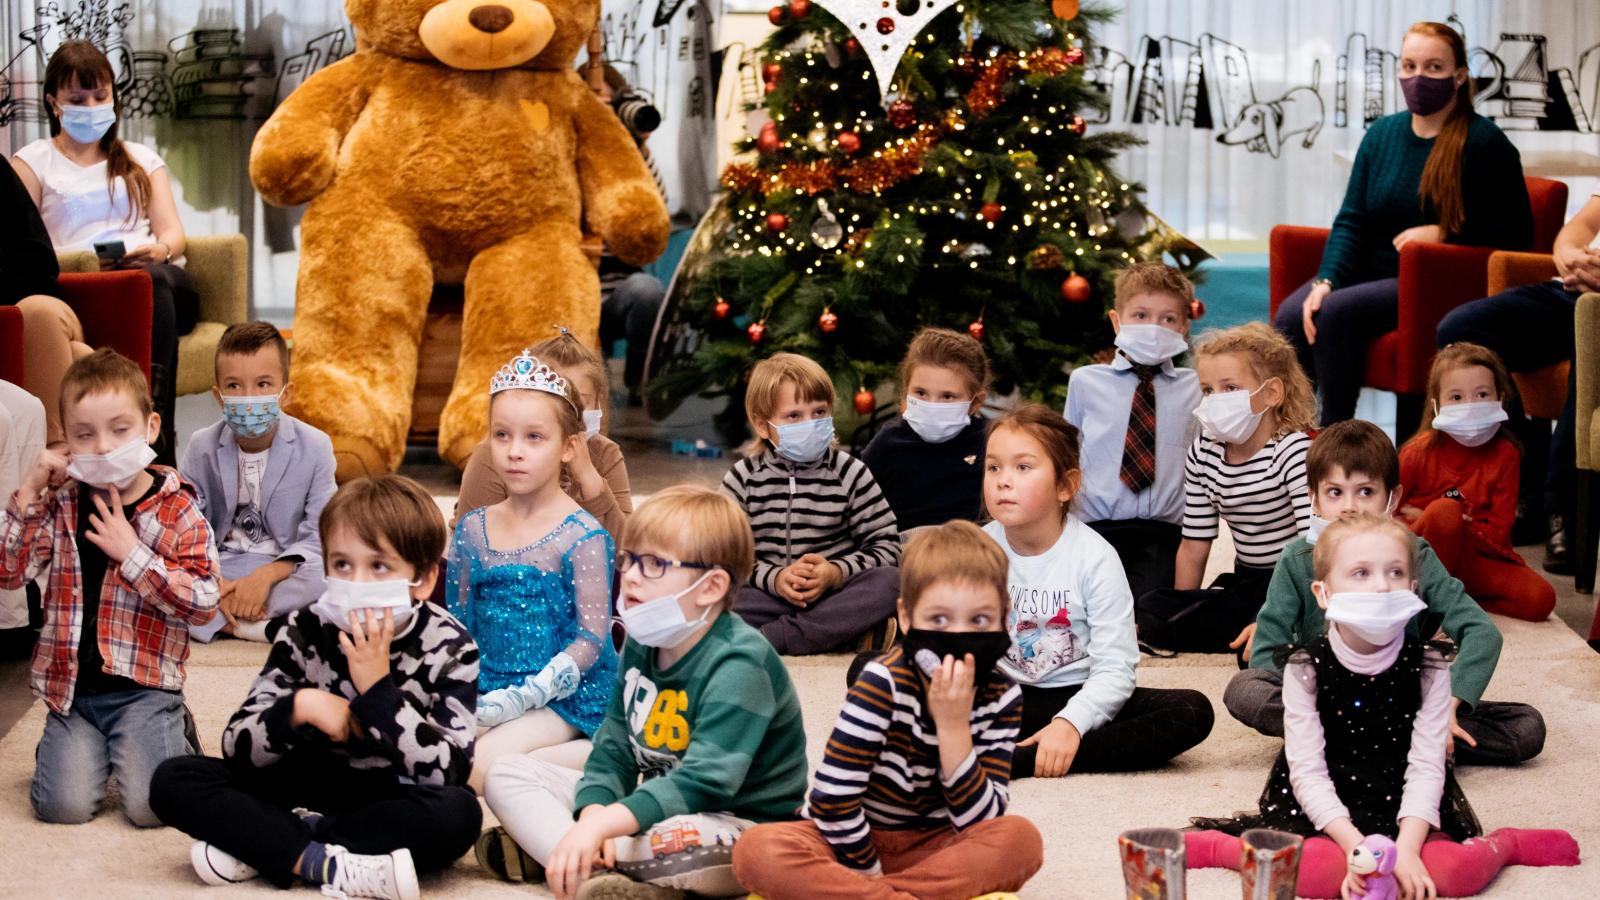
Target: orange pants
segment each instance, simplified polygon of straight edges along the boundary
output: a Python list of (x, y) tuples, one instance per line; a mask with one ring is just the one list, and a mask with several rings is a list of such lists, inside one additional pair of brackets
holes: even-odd
[(1487, 611), (1530, 621), (1544, 621), (1554, 609), (1556, 598), (1554, 586), (1512, 551), (1496, 551), (1482, 546), (1470, 532), (1470, 524), (1464, 518), (1464, 506), (1457, 500), (1442, 498), (1431, 502), (1413, 524), (1413, 531), (1426, 540), (1449, 573), (1462, 581), (1468, 594)]
[(873, 878), (840, 864), (813, 821), (760, 824), (743, 833), (734, 845), (733, 872), (740, 885), (768, 900), (803, 898), (819, 900), (964, 900), (991, 892), (1019, 890), (1042, 865), (1043, 849), (1040, 833), (1028, 819), (1007, 815), (978, 823), (958, 833), (949, 828), (927, 831), (891, 831), (873, 828), (870, 838), (880, 857), (883, 874)]

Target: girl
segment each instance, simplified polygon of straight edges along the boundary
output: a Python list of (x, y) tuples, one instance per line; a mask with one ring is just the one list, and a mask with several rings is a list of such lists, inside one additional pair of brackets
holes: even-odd
[[(609, 410), (609, 387), (605, 362), (565, 327), (558, 328), (560, 335), (529, 348), (532, 353), (577, 388), (587, 439), (578, 443), (572, 460), (562, 474), (561, 488), (613, 536), (619, 535), (632, 508), (629, 478), (622, 450), (601, 431)], [(457, 506), (457, 519), (466, 512), (501, 501), (507, 497), (507, 487), (493, 463), (492, 441), (486, 440), (477, 447), (464, 468)]]
[(583, 440), (579, 411), (570, 399), (568, 383), (526, 349), (491, 379), (490, 444), (494, 468), (509, 492), (504, 501), (467, 513), (455, 528), (445, 603), (471, 631), (482, 653), (479, 684), (478, 725), (491, 729), (479, 737), (469, 784), (479, 791), (493, 761), (501, 755), (539, 750), (538, 757), (569, 768), (582, 768), (592, 735), (602, 720), (615, 678), (617, 658), (609, 637), (612, 540), (599, 523), (562, 491), (561, 467), (572, 462)]
[(1237, 868), (1240, 852), (1236, 833), (1263, 826), (1306, 836), (1295, 895), (1316, 898), (1349, 897), (1364, 889), (1361, 877), (1346, 872), (1347, 855), (1368, 835), (1385, 834), (1398, 843), (1394, 873), (1406, 897), (1475, 896), (1506, 865), (1577, 865), (1579, 848), (1567, 831), (1500, 829), (1486, 837), (1446, 763), (1451, 704), (1448, 657), (1438, 648), (1406, 634), (1406, 622), (1425, 606), (1415, 593), (1416, 543), (1403, 526), (1387, 517), (1362, 514), (1330, 523), (1315, 545), (1313, 591), (1329, 625), (1327, 633), (1303, 647), (1288, 649), (1284, 671), (1285, 743), (1262, 794), (1259, 812), (1222, 820), (1196, 818), (1195, 824), (1209, 830), (1186, 833), (1188, 866)]
[[(56, 252), (94, 251), (96, 244), (109, 243), (121, 248), (115, 258), (103, 257), (101, 266), (138, 267), (149, 273), (153, 286), (152, 356), (151, 379), (153, 399), (162, 421), (156, 447), (159, 463), (175, 467), (175, 398), (178, 337), (193, 330), (199, 316), (199, 298), (183, 265), (185, 235), (176, 210), (169, 173), (162, 159), (147, 146), (118, 139), (120, 106), (110, 62), (102, 51), (87, 41), (70, 41), (59, 46), (46, 67), (43, 84), (51, 137), (30, 143), (17, 152), (12, 165), (39, 210)], [(51, 297), (34, 296), (19, 304), (25, 317), (25, 330), (65, 336), (45, 358), (29, 355), (30, 382), (56, 385), (74, 357), (88, 354), (81, 326), (69, 306)], [(51, 416), (56, 415), (55, 387), (40, 394)], [(51, 442), (61, 439), (58, 421), (52, 420)]]
[(985, 457), (984, 502), (993, 520), (984, 528), (1008, 555), (1011, 604), (1008, 622), (1013, 645), (999, 665), (1022, 686), (1022, 733), (1012, 763), (1012, 778), (1060, 776), (1069, 772), (1129, 771), (1154, 767), (1202, 742), (1212, 729), (1213, 710), (1205, 695), (1193, 690), (1160, 690), (1134, 687), (1138, 651), (1134, 635), (1131, 595), (1118, 557), (1108, 542), (1068, 512), (1080, 481), (1077, 429), (1041, 404), (1020, 407), (995, 423), (989, 434)]
[[(1311, 426), (1316, 407), (1312, 390), (1288, 342), (1265, 324), (1255, 323), (1203, 335), (1193, 349), (1203, 399), (1194, 414), (1202, 427), (1186, 458), (1183, 536), (1175, 562), (1175, 589), (1152, 591), (1136, 601), (1139, 639), (1151, 646), (1175, 651), (1220, 652), (1247, 647), (1276, 562), (1283, 547), (1308, 528), (1311, 513), (1304, 458), (1311, 441), (1303, 431)], [(1219, 575), (1208, 589), (1199, 590), (1220, 517), (1228, 523), (1237, 554), (1232, 572)]]
[(1417, 534), (1428, 541), (1445, 567), (1487, 611), (1542, 622), (1554, 608), (1556, 597), (1553, 585), (1529, 567), (1512, 548), (1511, 531), (1517, 508), (1521, 451), (1510, 432), (1503, 404), (1511, 389), (1509, 377), (1499, 357), (1487, 348), (1471, 343), (1455, 343), (1438, 352), (1431, 370), (1426, 391), (1436, 413), (1400, 451), (1401, 479), (1409, 502), (1399, 512)]
[[(942, 524), (955, 519), (976, 520), (981, 506), (982, 464), (987, 427), (980, 414), (990, 379), (989, 361), (981, 345), (969, 336), (938, 328), (924, 328), (916, 334), (900, 367), (901, 414), (879, 430), (862, 453), (862, 461), (869, 467), (893, 510), (903, 538), (909, 529)], [(939, 490), (927, 490), (929, 484), (939, 485)]]

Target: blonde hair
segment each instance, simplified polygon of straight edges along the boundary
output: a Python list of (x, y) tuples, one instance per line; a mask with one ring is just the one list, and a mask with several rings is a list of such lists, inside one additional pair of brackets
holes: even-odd
[(89, 394), (120, 392), (127, 393), (139, 409), (141, 415), (148, 418), (154, 409), (148, 383), (141, 368), (129, 359), (108, 348), (102, 348), (71, 363), (61, 380), (59, 397), (59, 414), (64, 421), (69, 410)]
[(1413, 579), (1417, 577), (1419, 558), (1414, 535), (1395, 518), (1368, 513), (1361, 513), (1353, 516), (1340, 518), (1330, 523), (1318, 538), (1313, 551), (1313, 567), (1314, 579), (1320, 581), (1325, 579), (1333, 567), (1335, 555), (1344, 541), (1354, 535), (1368, 533), (1385, 533), (1395, 538), (1405, 547), (1408, 573)]
[(991, 376), (988, 358), (981, 344), (971, 337), (948, 329), (928, 327), (917, 332), (910, 344), (899, 371), (902, 398), (908, 394), (910, 377), (915, 367), (923, 365), (949, 369), (962, 374), (968, 389), (974, 397), (988, 390)]
[(754, 542), (748, 518), (736, 501), (721, 492), (697, 485), (677, 485), (656, 493), (630, 515), (622, 532), (619, 548), (637, 552), (642, 546), (676, 554), (680, 560), (722, 569), (730, 575), (729, 590), (720, 602), (723, 610), (731, 608), (733, 597), (750, 579), (754, 563)]
[[(1488, 370), (1491, 374), (1499, 401), (1503, 404), (1508, 400), (1513, 389), (1511, 378), (1500, 357), (1491, 349), (1472, 342), (1455, 342), (1436, 352), (1428, 377), (1425, 397), (1434, 404), (1435, 416), (1442, 406), (1439, 402), (1443, 377), (1451, 371), (1479, 365)], [(1427, 439), (1436, 434), (1433, 424), (1433, 416), (1425, 414), (1412, 440), (1418, 441)], [(1505, 437), (1521, 449), (1508, 420), (1497, 430), (1497, 437)]]
[(940, 582), (955, 582), (993, 588), (999, 596), (1002, 618), (1009, 610), (1008, 574), (1009, 564), (1005, 553), (991, 537), (971, 521), (955, 520), (943, 525), (919, 529), (911, 536), (902, 553), (900, 564), (900, 594), (907, 616), (912, 613), (924, 592)]
[(786, 383), (793, 383), (798, 398), (803, 402), (826, 402), (831, 405), (836, 404), (835, 388), (827, 372), (815, 361), (795, 353), (781, 352), (757, 363), (751, 373), (745, 396), (745, 409), (747, 417), (752, 426), (767, 422), (776, 410), (782, 386)]
[(1194, 344), (1193, 350), (1197, 363), (1200, 358), (1225, 354), (1238, 354), (1244, 357), (1252, 373), (1263, 384), (1271, 378), (1279, 379), (1283, 387), (1283, 399), (1274, 411), (1277, 424), (1275, 436), (1306, 431), (1314, 426), (1316, 414), (1315, 392), (1299, 363), (1292, 345), (1271, 327), (1259, 321), (1227, 329), (1207, 331)]
[[(609, 402), (609, 379), (605, 362), (597, 352), (583, 343), (566, 326), (556, 326), (559, 334), (532, 346), (530, 352), (568, 378), (581, 377), (589, 379), (596, 388), (597, 404), (602, 413), (603, 428), (608, 428), (612, 417)], [(585, 408), (580, 392), (574, 384), (569, 391), (571, 401), (581, 415)]]
[(1119, 271), (1114, 284), (1114, 307), (1120, 314), (1128, 301), (1135, 296), (1149, 293), (1173, 296), (1179, 300), (1183, 315), (1186, 321), (1192, 318), (1193, 302), (1195, 298), (1192, 282), (1179, 270), (1159, 261), (1145, 261), (1135, 263)]

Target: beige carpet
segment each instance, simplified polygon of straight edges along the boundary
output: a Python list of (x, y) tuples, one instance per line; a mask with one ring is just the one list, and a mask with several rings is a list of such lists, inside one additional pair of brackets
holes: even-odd
[[(1161, 771), (1136, 775), (1074, 776), (1055, 781), (1025, 780), (1013, 789), (1013, 811), (1031, 818), (1045, 835), (1048, 862), (1023, 893), (1031, 898), (1109, 898), (1121, 895), (1114, 836), (1125, 828), (1155, 825), (1181, 826), (1190, 814), (1223, 814), (1252, 805), (1277, 746), (1237, 724), (1220, 709), (1221, 694), (1233, 665), (1221, 657), (1188, 657), (1143, 668), (1139, 680), (1146, 687), (1196, 687), (1209, 695), (1219, 710), (1218, 726), (1206, 743)], [(1517, 770), (1468, 769), (1460, 780), (1486, 826), (1565, 826), (1575, 833), (1589, 860), (1600, 858), (1600, 769), (1595, 762), (1600, 736), (1600, 658), (1557, 620), (1537, 625), (1499, 619), (1508, 643), (1489, 698), (1531, 700), (1543, 710), (1550, 725), (1549, 740), (1542, 758)], [(84, 826), (50, 826), (32, 819), (26, 791), (44, 711), (37, 703), (0, 745), (0, 897), (129, 897), (220, 896), (199, 884), (187, 863), (188, 838), (171, 830), (136, 831), (113, 809)], [(221, 727), (242, 698), (265, 652), (262, 647), (223, 641), (195, 651), (187, 692), (208, 750), (215, 753)], [(791, 660), (803, 704), (814, 764), (841, 698), (844, 656)], [(1593, 862), (1574, 869), (1508, 869), (1488, 892), (1495, 897), (1580, 898), (1597, 896)], [(468, 857), (444, 875), (425, 879), (424, 891), (432, 897), (520, 897), (545, 895), (541, 889), (500, 884), (483, 876)], [(1239, 897), (1238, 880), (1230, 872), (1191, 873), (1190, 896), (1199, 900)], [(271, 890), (259, 884), (228, 889), (229, 894)]]

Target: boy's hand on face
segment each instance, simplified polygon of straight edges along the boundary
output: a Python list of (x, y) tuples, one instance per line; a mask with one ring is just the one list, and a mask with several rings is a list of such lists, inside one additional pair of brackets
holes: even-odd
[(36, 499), (46, 490), (58, 487), (68, 479), (66, 470), (69, 460), (66, 454), (46, 448), (41, 450), (21, 483), (21, 502), (24, 506)]
[(323, 690), (307, 688), (295, 691), (291, 721), (294, 726), (309, 725), (326, 735), (330, 740), (341, 743), (359, 735), (359, 726), (350, 710), (348, 700)]
[(971, 654), (965, 654), (961, 660), (947, 654), (931, 675), (927, 692), (929, 711), (939, 732), (968, 730), (976, 689), (974, 677), (975, 662)]
[(97, 512), (90, 514), (91, 529), (85, 536), (100, 549), (112, 561), (120, 565), (138, 544), (137, 534), (124, 515), (120, 492), (114, 485), (110, 492), (110, 507), (97, 491), (92, 497)]
[(380, 616), (376, 610), (350, 611), (351, 633), (340, 632), (339, 640), (346, 657), (352, 681), (360, 693), (364, 694), (377, 682), (388, 676), (390, 669), (390, 648), (394, 631), (392, 610), (385, 608)]
[(1067, 720), (1059, 717), (1053, 719), (1051, 723), (1030, 737), (1020, 742), (1017, 746), (1037, 745), (1035, 768), (1035, 775), (1039, 777), (1056, 777), (1064, 775), (1068, 772), (1081, 743), (1081, 736), (1075, 727)]

